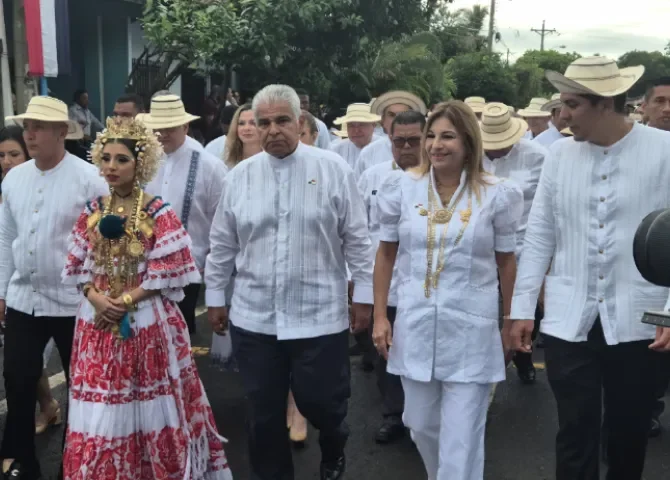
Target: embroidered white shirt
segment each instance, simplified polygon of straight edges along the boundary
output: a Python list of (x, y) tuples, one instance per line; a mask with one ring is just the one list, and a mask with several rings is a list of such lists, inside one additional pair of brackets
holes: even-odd
[(235, 265), (237, 270), (230, 314), (232, 324), (244, 329), (285, 339), (308, 338), (337, 333), (347, 329), (349, 324), (346, 264), (350, 267), (355, 286), (354, 301), (368, 297), (372, 286), (372, 250), (363, 203), (351, 169), (338, 154), (300, 143), (294, 153), (281, 160), (262, 152), (239, 164), (226, 176), (223, 195), (212, 227), (211, 248), (205, 271), (207, 306), (225, 306), (225, 291)]
[(354, 170), (358, 161), (360, 153), (362, 149), (358, 148), (351, 140), (347, 139), (340, 139), (333, 141), (330, 145), (328, 149), (338, 154), (348, 163), (350, 167)]
[[(190, 142), (186, 142), (174, 152), (165, 156), (162, 164), (155, 178), (147, 185), (146, 190), (150, 194), (162, 197), (164, 201), (168, 202), (182, 222), (186, 224), (188, 232), (192, 239), (192, 251), (199, 269), (204, 269), (205, 259), (209, 249), (209, 238), (211, 225), (222, 191), (224, 178), (227, 170), (223, 162), (202, 149), (195, 149)], [(194, 151), (199, 155), (194, 165), (195, 173), (193, 183), (189, 183)], [(190, 198), (190, 212), (186, 223), (184, 220), (185, 206), (188, 198)]]
[(575, 342), (585, 341), (598, 315), (608, 345), (654, 338), (655, 327), (641, 323), (644, 310), (662, 310), (668, 297), (668, 289), (655, 286), (643, 280), (635, 266), (632, 253), (633, 238), (642, 219), (654, 210), (670, 207), (670, 134), (637, 124), (615, 145), (604, 147), (566, 137), (554, 144), (545, 163), (528, 222), (523, 253), (518, 270), (511, 312), (512, 319), (532, 319), (541, 285), (550, 264), (551, 270), (545, 279), (545, 313), (540, 330), (548, 335)]
[(109, 194), (109, 188), (96, 167), (66, 152), (62, 161), (51, 170), (42, 171), (37, 168), (33, 159), (12, 169), (2, 183), (3, 202), (0, 211), (0, 298), (5, 299), (8, 307), (29, 314), (40, 316), (66, 317), (75, 315), (82, 296), (75, 287), (62, 285), (61, 274), (68, 255), (68, 238), (78, 218), (84, 210), (86, 202), (98, 196)]
[(506, 156), (493, 160), (485, 156), (484, 161), (485, 170), (498, 177), (511, 179), (522, 189), (524, 196), (524, 209), (517, 233), (517, 248), (516, 252), (517, 260), (520, 258), (529, 215), (545, 159), (549, 154), (545, 148), (531, 140), (521, 139)]
[(392, 144), (390, 137), (387, 135), (374, 141), (362, 149), (355, 170), (356, 177), (359, 178), (365, 170), (375, 165), (393, 160)]
[(549, 128), (534, 138), (534, 141), (547, 148), (548, 148), (555, 142), (564, 138), (565, 138), (551, 122), (549, 124)]
[[(482, 186), (480, 202), (472, 192), (471, 215), (468, 223), (464, 223), (462, 213), (467, 209), (470, 192), (459, 195), (467, 185), (465, 173), (461, 176), (461, 183), (449, 206), (443, 206), (434, 190), (440, 208), (451, 208), (456, 201), (453, 217), (447, 226), (436, 224), (433, 257), (433, 273), (437, 267), (441, 240), (446, 233), (445, 263), (436, 288), (431, 289), (430, 298), (426, 298), (424, 287), (427, 270), (427, 253), (428, 221), (421, 211), (428, 208), (429, 175), (418, 178), (414, 174), (397, 171), (388, 174), (378, 194), (380, 241), (399, 242), (397, 259), (398, 305), (388, 366), (388, 372), (422, 382), (433, 381), (492, 383), (505, 379), (505, 367), (499, 326), (499, 284), (495, 252), (514, 252), (516, 247), (516, 231), (524, 208), (521, 189), (513, 182), (487, 176), (488, 184)], [(460, 242), (453, 246), (460, 235)]]
[[(358, 181), (359, 189), (363, 198), (367, 213), (368, 225), (371, 240), (373, 247), (373, 262), (374, 262), (379, 244), (380, 225), (379, 224), (377, 200), (379, 191), (384, 180), (389, 174), (399, 168), (394, 161), (390, 161), (376, 165), (366, 170), (362, 175)], [(395, 264), (388, 300), (388, 306), (397, 306), (397, 300), (397, 262)], [(369, 298), (367, 303), (374, 303), (373, 298)]]

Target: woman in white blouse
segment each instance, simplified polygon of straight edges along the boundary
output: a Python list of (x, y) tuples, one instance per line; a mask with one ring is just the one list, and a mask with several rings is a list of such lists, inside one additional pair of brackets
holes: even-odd
[[(422, 161), (416, 170), (405, 173), (399, 170), (389, 174), (377, 195), (381, 239), (374, 271), (374, 342), (381, 355), (388, 358), (388, 372), (401, 376), (406, 399), (403, 418), (421, 455), (430, 480), (482, 480), (484, 468), (484, 437), (489, 395), (493, 384), (505, 379), (504, 353), (499, 328), (499, 284), (502, 292), (505, 317), (509, 314), (516, 269), (515, 252), (515, 235), (523, 210), (523, 194), (516, 184), (485, 173), (482, 166), (482, 140), (476, 116), (463, 102), (453, 101), (438, 106), (430, 117), (424, 131)], [(393, 333), (385, 313), (393, 268), (397, 260), (398, 297), (397, 316)]]

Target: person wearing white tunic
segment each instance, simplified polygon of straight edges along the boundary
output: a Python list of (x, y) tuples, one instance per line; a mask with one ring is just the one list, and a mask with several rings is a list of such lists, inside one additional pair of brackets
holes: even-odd
[[(670, 134), (630, 122), (625, 115), (626, 93), (644, 73), (643, 66), (619, 69), (616, 62), (605, 57), (585, 57), (573, 62), (563, 74), (549, 70), (546, 77), (561, 93), (562, 107), (561, 118), (569, 124), (575, 138), (555, 142), (544, 167), (529, 219), (513, 297), (511, 339), (516, 350), (530, 352), (534, 310), (544, 279), (545, 283), (545, 315), (541, 325), (545, 346), (546, 372), (557, 404), (559, 429), (556, 442), (556, 480), (600, 479), (600, 443), (607, 443), (608, 479), (641, 480), (643, 472), (660, 358), (655, 351), (670, 351), (670, 329), (645, 324), (640, 321), (644, 312), (668, 309), (668, 289), (652, 285), (643, 279), (636, 267), (632, 253), (633, 240), (641, 220), (654, 210), (670, 208)], [(602, 404), (608, 433), (601, 436)]]
[[(549, 154), (547, 150), (536, 142), (521, 137), (527, 126), (524, 120), (512, 117), (508, 112), (508, 107), (501, 103), (490, 103), (484, 108), (480, 125), (482, 132), (484, 152), (484, 167), (486, 171), (499, 177), (513, 180), (522, 190), (524, 194), (524, 209), (517, 233), (517, 243), (516, 254), (518, 263), (522, 253), (523, 243), (528, 218), (545, 159)], [(518, 377), (525, 384), (534, 384), (536, 379), (536, 372), (532, 359), (532, 353), (517, 352), (513, 358)], [(534, 337), (538, 335), (542, 312), (541, 304), (535, 312), (536, 326)], [(530, 114), (536, 113), (532, 110)]]
[[(404, 420), (421, 455), (429, 480), (482, 480), (484, 472), (484, 436), (489, 397), (493, 384), (505, 379), (504, 351), (499, 328), (499, 296), (502, 291), (504, 313), (509, 311), (515, 275), (516, 232), (523, 210), (523, 193), (515, 183), (487, 174), (482, 167), (482, 140), (476, 116), (462, 101), (452, 101), (439, 106), (429, 118), (424, 133), (425, 148), (421, 165), (414, 171), (389, 173), (378, 194), (380, 241), (374, 272), (374, 341), (380, 353), (388, 359), (388, 372), (401, 376), (405, 395)], [(393, 268), (397, 262), (398, 302), (397, 315), (393, 331), (386, 315)]]
[(562, 105), (559, 93), (552, 96), (551, 100), (546, 103), (542, 106), (542, 110), (549, 112), (551, 116), (547, 130), (539, 134), (534, 140), (546, 148), (548, 148), (555, 142), (564, 138), (565, 138), (564, 131), (568, 126), (566, 122), (560, 116)]
[[(392, 144), (394, 160), (376, 165), (366, 170), (358, 181), (358, 185), (364, 200), (368, 216), (368, 224), (375, 253), (379, 244), (380, 227), (378, 218), (377, 195), (384, 180), (389, 173), (399, 170), (403, 171), (418, 166), (421, 154), (421, 136), (426, 123), (426, 117), (418, 112), (409, 111), (398, 114), (391, 125)], [(377, 443), (384, 444), (390, 443), (404, 436), (406, 432), (402, 419), (404, 407), (404, 394), (400, 377), (387, 372), (387, 360), (379, 356), (376, 367), (378, 379), (377, 383), (382, 397), (382, 410), (383, 422), (376, 434), (375, 439)], [(390, 290), (388, 303), (387, 316), (392, 326), (396, 316), (397, 296), (397, 282), (394, 276)]]
[[(250, 419), (249, 454), (252, 478), (259, 480), (293, 479), (291, 451), (286, 428), (286, 410), (289, 387), (301, 412), (320, 432), (321, 462), (320, 480), (341, 479), (347, 463), (343, 452), (349, 432), (345, 421), (350, 390), (350, 374), (347, 348), (350, 327), (356, 333), (370, 324), (372, 306), (360, 302), (358, 298), (367, 298), (372, 287), (372, 248), (363, 204), (352, 170), (338, 154), (300, 143), (301, 119), (300, 99), (292, 88), (282, 85), (269, 85), (256, 94), (252, 104), (264, 151), (238, 165), (225, 177), (223, 193), (212, 227), (211, 242), (205, 273), (208, 318), (215, 332), (222, 333), (228, 329), (229, 314), (226, 305), (225, 291), (234, 267), (238, 270), (230, 311), (230, 331), (234, 353), (253, 414)], [(347, 263), (351, 271), (354, 289), (350, 320), (346, 269)]]
[(526, 121), (528, 125), (528, 129), (524, 137), (531, 140), (536, 138), (539, 135), (548, 129), (550, 113), (542, 110), (542, 106), (548, 102), (547, 98), (535, 97), (537, 98), (532, 98), (529, 104), (525, 109), (519, 110), (518, 115)]
[(330, 144), (329, 149), (337, 153), (346, 160), (350, 167), (355, 171), (361, 150), (372, 142), (373, 138), (375, 125), (381, 120), (381, 116), (370, 113), (370, 105), (363, 103), (355, 103), (348, 106), (345, 116), (336, 119), (333, 123), (336, 125), (342, 125), (346, 124), (348, 138), (336, 140)]
[(371, 143), (361, 151), (355, 171), (358, 178), (368, 168), (380, 163), (384, 163), (393, 160), (390, 135), (389, 133), (393, 120), (399, 113), (410, 110), (417, 111), (426, 116), (427, 110), (426, 105), (419, 97), (412, 93), (403, 91), (391, 91), (377, 97), (371, 105), (371, 112), (382, 117), (382, 126), (385, 133), (384, 137)]
[[(165, 152), (164, 159), (157, 174), (146, 187), (147, 193), (160, 197), (169, 202), (192, 239), (192, 250), (198, 269), (203, 272), (205, 264), (205, 258), (209, 250), (209, 235), (212, 222), (223, 187), (223, 179), (227, 170), (223, 162), (205, 151), (203, 147), (187, 135), (189, 123), (200, 118), (186, 113), (181, 99), (174, 95), (165, 95), (152, 98), (150, 113), (142, 117), (142, 122), (158, 133)], [(196, 282), (184, 288), (184, 299), (178, 304), (192, 335), (195, 331), (195, 311), (201, 285)]]

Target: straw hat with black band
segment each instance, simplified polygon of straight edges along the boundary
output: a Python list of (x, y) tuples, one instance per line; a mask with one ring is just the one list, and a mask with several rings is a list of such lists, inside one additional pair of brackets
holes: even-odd
[(12, 121), (23, 128), (24, 120), (33, 120), (51, 123), (59, 123), (66, 124), (68, 128), (67, 140), (79, 140), (84, 137), (84, 133), (80, 124), (69, 118), (68, 109), (67, 105), (59, 99), (46, 96), (35, 96), (30, 100), (25, 113), (18, 115), (5, 117), (5, 121), (8, 122)]
[(175, 95), (164, 95), (152, 98), (150, 110), (149, 114), (144, 114), (141, 120), (145, 125), (153, 130), (167, 129), (186, 125), (201, 117), (188, 114), (180, 97)]
[(636, 66), (619, 69), (615, 61), (605, 57), (593, 56), (578, 59), (569, 65), (565, 74), (550, 70), (545, 73), (546, 77), (560, 93), (584, 95), (592, 95), (610, 98), (626, 93), (643, 76), (645, 66)]
[(370, 104), (360, 103), (355, 103), (348, 106), (345, 115), (334, 120), (333, 125), (345, 125), (351, 123), (376, 123), (381, 121), (381, 116), (376, 114), (371, 113), (371, 108)]
[(514, 146), (525, 134), (528, 129), (528, 125), (523, 119), (514, 117), (511, 114), (508, 106), (501, 103), (488, 103), (482, 113), (482, 119), (480, 125), (484, 151), (491, 151), (502, 150)]
[(464, 103), (475, 113), (482, 113), (486, 105), (486, 101), (484, 97), (474, 96), (473, 97), (469, 97), (464, 100)]
[(426, 115), (427, 111), (426, 105), (417, 95), (404, 91), (390, 91), (375, 98), (371, 105), (370, 111), (374, 114), (382, 116), (387, 107), (391, 105), (400, 104), (405, 105), (414, 111), (416, 111)]
[(562, 107), (562, 102), (560, 98), (561, 94), (559, 93), (555, 93), (557, 94), (552, 95), (551, 100), (550, 100), (541, 107), (541, 110), (551, 113), (553, 113), (553, 110), (557, 109)]
[(521, 117), (528, 118), (546, 118), (552, 115), (549, 111), (542, 110), (543, 106), (549, 102), (546, 98), (536, 97), (537, 98), (532, 98), (529, 104), (526, 108), (519, 110), (518, 113)]

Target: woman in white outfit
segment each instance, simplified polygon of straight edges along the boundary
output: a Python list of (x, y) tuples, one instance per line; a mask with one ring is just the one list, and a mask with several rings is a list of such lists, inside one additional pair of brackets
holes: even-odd
[[(499, 328), (499, 284), (502, 292), (504, 314), (509, 314), (516, 269), (515, 254), (515, 235), (523, 210), (523, 194), (514, 183), (485, 173), (482, 167), (482, 143), (477, 118), (463, 102), (453, 101), (438, 106), (425, 127), (423, 157), (419, 168), (407, 173), (395, 170), (386, 178), (377, 196), (381, 241), (377, 255), (374, 274), (375, 317), (373, 339), (380, 354), (388, 358), (388, 372), (401, 376), (405, 395), (404, 424), (409, 428), (423, 460), (429, 480), (482, 480), (484, 469), (484, 437), (489, 395), (493, 384), (505, 379), (504, 353)], [(394, 265), (398, 261), (398, 297), (397, 316), (393, 333), (386, 315), (388, 294)]]

